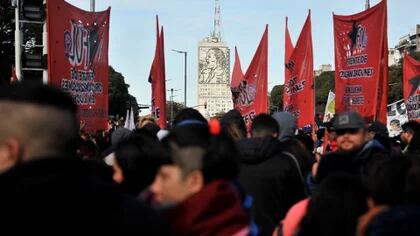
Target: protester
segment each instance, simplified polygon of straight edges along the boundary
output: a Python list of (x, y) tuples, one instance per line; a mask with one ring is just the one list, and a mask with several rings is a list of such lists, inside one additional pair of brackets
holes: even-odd
[(367, 137), (369, 141), (374, 139), (378, 141), (386, 150), (391, 151), (391, 142), (389, 137), (389, 133), (387, 127), (382, 123), (378, 121), (375, 121), (370, 124), (367, 130), (368, 131), (367, 136)]
[(406, 146), (405, 147), (403, 151), (404, 154), (415, 156), (420, 158), (420, 124), (416, 121), (410, 121), (402, 125), (402, 131), (400, 136), (402, 141), (404, 142)]
[(247, 137), (246, 128), (245, 123), (240, 112), (234, 109), (233, 109), (229, 111), (221, 118), (220, 123), (223, 129), (230, 134), (231, 137), (236, 141), (238, 141), (242, 139)]
[(332, 174), (320, 183), (319, 189), (312, 197), (309, 201), (306, 214), (302, 220), (297, 234), (298, 236), (311, 235), (333, 236), (340, 235), (355, 235), (358, 217), (367, 211), (366, 196), (366, 191), (359, 179), (353, 175), (343, 174)]
[(420, 166), (418, 160), (405, 158), (400, 156), (396, 156), (377, 166), (371, 174), (369, 181), (369, 188), (370, 192), (368, 200), (370, 210), (359, 219), (357, 236), (368, 235), (417, 235), (420, 229), (418, 222), (420, 221)]
[[(295, 203), (305, 197), (303, 182), (299, 163), (301, 158), (291, 153), (284, 153), (277, 138), (279, 129), (276, 120), (266, 114), (260, 114), (254, 118), (251, 128), (251, 132), (252, 138), (243, 140), (238, 143), (241, 154), (241, 171), (239, 177), (239, 181), (247, 192), (253, 197), (252, 214), (260, 230), (260, 235), (271, 235), (276, 225), (285, 215), (288, 209)], [(300, 149), (305, 150), (302, 144)]]
[(0, 108), (1, 114), (7, 114), (8, 119), (0, 119), (0, 208), (3, 215), (8, 217), (2, 217), (2, 233), (10, 235), (55, 235), (64, 233), (74, 235), (83, 234), (146, 235), (166, 235), (170, 234), (165, 223), (154, 211), (138, 201), (121, 194), (115, 186), (106, 181), (88, 168), (84, 161), (75, 157), (78, 137), (79, 124), (76, 116), (77, 108), (70, 96), (57, 89), (43, 85), (14, 83), (13, 85), (0, 87)]
[(117, 144), (115, 148), (115, 159), (113, 163), (114, 174), (113, 177), (114, 181), (120, 184), (122, 189), (125, 193), (133, 195), (137, 197), (143, 191), (153, 182), (159, 166), (160, 161), (165, 154), (155, 134), (151, 133), (143, 128), (143, 129), (133, 131), (128, 138)]
[[(351, 161), (357, 169), (360, 175), (364, 177), (369, 173), (371, 168), (378, 162), (384, 161), (386, 158), (387, 150), (375, 139), (367, 141), (367, 132), (363, 118), (356, 112), (352, 111), (349, 111), (338, 114), (335, 118), (333, 126), (337, 136), (336, 138), (337, 142), (337, 152), (345, 154), (351, 158)], [(327, 154), (320, 160), (319, 168), (323, 165), (328, 165), (328, 163), (334, 161), (334, 154), (332, 155)]]
[(238, 192), (232, 181), (238, 175), (238, 152), (233, 141), (227, 134), (219, 133), (217, 129), (212, 129), (211, 135), (207, 123), (199, 120), (185, 120), (178, 119), (174, 128), (163, 142), (170, 152), (170, 157), (160, 169), (150, 190), (155, 194), (157, 204), (165, 209), (165, 214), (171, 225), (175, 235), (248, 235), (250, 219), (242, 207)]

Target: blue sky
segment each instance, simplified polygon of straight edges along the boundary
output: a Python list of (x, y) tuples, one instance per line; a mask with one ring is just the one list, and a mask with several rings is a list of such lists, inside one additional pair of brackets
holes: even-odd
[[(165, 36), (165, 51), (167, 83), (166, 88), (181, 89), (175, 93), (175, 101), (183, 101), (184, 65), (183, 55), (171, 51), (171, 49), (184, 50), (188, 52), (188, 81), (187, 106), (194, 106), (197, 102), (197, 43), (212, 31), (214, 15), (214, 0), (96, 0), (96, 10), (99, 11), (111, 6), (111, 17), (109, 59), (110, 64), (118, 71), (124, 75), (126, 83), (130, 84), (129, 92), (136, 97), (138, 102), (142, 104), (150, 104), (151, 87), (147, 80), (154, 53), (156, 40), (155, 23), (155, 14), (159, 15), (160, 24), (164, 26)], [(263, 32), (265, 24), (269, 24), (269, 90), (275, 85), (283, 83), (284, 31), (285, 16), (289, 16), (289, 29), (294, 45), (302, 27), (309, 9), (311, 9), (314, 56), (314, 66), (316, 70), (321, 64), (334, 64), (334, 53), (332, 12), (341, 15), (349, 15), (364, 10), (365, 0), (295, 0), (291, 1), (277, 0), (220, 0), (221, 8), (221, 20), (223, 37), (231, 49), (231, 68), (234, 62), (234, 46), (238, 47), (244, 73), (252, 58)], [(420, 0), (388, 0), (388, 42), (390, 47), (396, 45), (400, 37), (414, 30), (416, 24), (420, 24), (420, 14), (413, 13), (420, 8)], [(90, 0), (66, 0), (74, 5), (85, 10), (89, 10)], [(376, 4), (380, 0), (371, 0), (371, 6)]]

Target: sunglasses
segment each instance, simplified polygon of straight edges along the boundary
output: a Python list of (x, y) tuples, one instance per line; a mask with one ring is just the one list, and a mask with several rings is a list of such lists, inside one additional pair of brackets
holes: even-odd
[(346, 134), (346, 133), (351, 134), (356, 134), (362, 129), (358, 128), (350, 128), (348, 129), (344, 129), (336, 130), (336, 134), (339, 136)]

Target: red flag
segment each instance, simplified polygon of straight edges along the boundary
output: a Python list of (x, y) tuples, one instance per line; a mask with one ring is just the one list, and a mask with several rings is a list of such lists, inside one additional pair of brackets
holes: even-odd
[(151, 68), (149, 76), (149, 82), (151, 83), (152, 93), (152, 97), (151, 101), (152, 105), (152, 112), (157, 121), (158, 125), (163, 129), (166, 128), (166, 122), (167, 124), (166, 115), (166, 88), (165, 69), (164, 46), (164, 38), (163, 27), (162, 27), (159, 35), (159, 29), (158, 16), (156, 16), (157, 44), (156, 42), (155, 56)]
[[(284, 72), (285, 76), (285, 80), (290, 78), (290, 72), (287, 68), (293, 66), (287, 64), (293, 52), (294, 48), (289, 32), (288, 27), (288, 17), (286, 17), (285, 26), (285, 55), (284, 60), (285, 64), (285, 68)], [(284, 104), (288, 103), (288, 96), (283, 91), (283, 109), (285, 108)]]
[(56, 0), (52, 1), (47, 1), (47, 10), (48, 40), (48, 70), (49, 84), (57, 86), (71, 94), (78, 106), (79, 110), (79, 116), (82, 122), (86, 124), (85, 128), (90, 131), (101, 130), (106, 130), (108, 126), (108, 69), (109, 71), (108, 60), (109, 26), (110, 8), (105, 11), (99, 12), (88, 12), (80, 9), (62, 0)]
[(405, 55), (403, 62), (403, 91), (404, 99), (406, 104), (408, 119), (411, 120), (415, 120), (420, 121), (420, 61), (415, 60), (415, 59), (408, 55)]
[[(292, 52), (288, 60), (285, 64), (285, 77), (284, 93), (283, 97), (284, 101), (284, 110), (293, 114), (297, 119), (297, 124), (299, 128), (309, 125), (314, 127), (314, 90), (313, 67), (313, 56), (310, 12), (309, 12), (295, 47)], [(285, 59), (287, 56), (287, 51), (291, 49), (289, 47), (286, 51)], [(286, 34), (286, 42), (287, 40), (287, 32)]]
[(289, 32), (288, 27), (288, 17), (286, 17), (285, 28), (285, 62), (289, 61), (289, 59), (291, 56), (293, 52), (294, 48)]
[(244, 94), (239, 92), (239, 86), (242, 82), (243, 84), (244, 76), (241, 66), (239, 55), (237, 49), (237, 47), (235, 47), (235, 63), (233, 69), (231, 83), (231, 87), (232, 97), (234, 108), (240, 111), (241, 107), (241, 104), (245, 103), (245, 97), (241, 96)]
[(232, 88), (232, 92), (234, 99), (235, 108), (241, 113), (247, 127), (250, 127), (253, 118), (260, 113), (267, 113), (268, 109), (267, 82), (268, 78), (267, 68), (268, 62), (268, 24), (266, 28), (261, 40), (243, 80), (236, 87)]
[(237, 87), (242, 81), (244, 79), (244, 75), (241, 66), (241, 64), (239, 56), (236, 45), (235, 47), (235, 61), (232, 74), (231, 84), (231, 88)]
[(386, 123), (387, 100), (388, 84), (388, 68), (387, 57), (388, 53), (387, 42), (387, 7), (386, 0), (384, 0), (375, 6), (365, 11), (349, 16), (344, 16), (334, 15), (335, 55), (335, 71), (336, 113), (348, 110), (356, 110), (367, 120), (377, 120)]

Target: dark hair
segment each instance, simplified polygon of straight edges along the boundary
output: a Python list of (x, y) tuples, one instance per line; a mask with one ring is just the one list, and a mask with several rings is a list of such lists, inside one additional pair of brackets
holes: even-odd
[[(71, 156), (75, 155), (78, 143), (79, 122), (77, 120), (77, 107), (70, 95), (58, 88), (42, 84), (31, 82), (21, 82), (0, 86), (0, 101), (6, 109), (10, 109), (9, 116), (19, 117), (19, 119), (10, 118), (2, 123), (3, 127), (27, 140), (24, 145), (30, 145), (34, 143), (30, 140), (36, 139), (38, 143), (31, 154), (33, 158), (45, 155), (46, 152), (55, 152), (61, 155)], [(27, 105), (32, 106), (36, 109), (50, 109), (51, 112), (36, 112), (32, 114), (26, 113), (27, 109)]]
[(416, 205), (420, 205), (420, 160), (418, 159), (414, 159), (413, 161), (412, 159), (412, 164), (408, 171), (407, 175), (406, 176), (405, 185), (404, 189), (405, 201), (407, 204)]
[(195, 120), (200, 121), (204, 123), (207, 123), (207, 120), (196, 110), (192, 108), (184, 108), (177, 114), (173, 121), (173, 126), (176, 126), (181, 122), (185, 120)]
[(239, 152), (237, 148), (236, 144), (230, 136), (226, 132), (222, 132), (217, 135), (211, 137), (209, 146), (203, 160), (203, 165), (202, 170), (204, 178), (205, 184), (213, 180), (220, 179), (232, 180), (238, 177), (239, 171)]
[(77, 107), (72, 98), (69, 94), (64, 92), (58, 88), (38, 83), (30, 82), (19, 82), (0, 86), (0, 101), (24, 102), (26, 103), (43, 106), (50, 107), (62, 110), (69, 111), (73, 114), (77, 114)]
[(310, 200), (305, 217), (302, 220), (300, 226), (299, 236), (310, 235), (337, 236), (335, 235), (355, 235), (358, 217), (364, 213), (367, 209), (366, 198), (366, 192), (358, 178), (348, 174), (335, 174), (328, 177), (321, 184), (318, 191), (314, 194)]
[(269, 115), (264, 113), (258, 115), (253, 119), (251, 127), (251, 136), (254, 137), (263, 137), (272, 136), (275, 134), (279, 134), (279, 126), (276, 120)]
[(98, 148), (95, 143), (91, 140), (81, 140), (80, 145), (79, 143), (78, 151), (77, 155), (81, 158), (89, 159), (93, 159), (97, 157), (98, 153)]
[(234, 109), (233, 109), (229, 111), (220, 119), (220, 122), (222, 129), (226, 131), (233, 138), (238, 140), (246, 137), (246, 126), (244, 121), (240, 112)]
[(139, 193), (152, 183), (165, 153), (156, 137), (154, 139), (148, 132), (140, 130), (136, 130), (134, 134), (130, 135), (127, 139), (117, 144), (115, 150), (115, 159), (117, 163), (122, 170), (124, 178), (122, 185), (123, 190), (128, 193), (137, 195)]
[(337, 173), (345, 173), (354, 175), (358, 175), (358, 171), (357, 167), (353, 161), (353, 157), (347, 153), (335, 152), (331, 152), (324, 155), (320, 160), (316, 176), (315, 177), (315, 182), (320, 183), (330, 176)]
[(158, 135), (156, 134), (160, 131), (160, 127), (155, 123), (148, 123), (142, 127), (140, 128), (146, 130), (155, 135)]
[[(167, 137), (162, 140), (163, 144), (171, 151), (171, 160), (165, 163), (179, 165), (184, 174), (188, 174), (188, 171), (199, 168), (203, 173), (205, 184), (216, 179), (233, 179), (238, 175), (239, 169), (239, 159), (236, 145), (230, 136), (223, 131), (215, 135), (210, 134), (208, 125), (200, 123), (188, 123), (188, 124), (177, 126), (173, 129)], [(197, 148), (201, 150), (201, 152), (195, 152), (195, 155), (186, 156), (180, 153), (178, 148), (171, 147), (171, 143), (184, 150)], [(190, 161), (190, 158), (199, 158), (199, 160)]]
[(402, 129), (405, 131), (408, 131), (412, 133), (413, 135), (407, 150), (407, 154), (410, 155), (418, 157), (420, 157), (420, 123), (419, 123), (416, 121), (410, 121), (402, 125)]
[[(295, 137), (289, 137), (280, 141), (280, 150), (291, 153), (291, 154), (295, 156), (298, 162), (302, 172), (303, 176), (306, 176), (309, 172), (313, 163), (315, 162), (315, 160), (311, 153), (305, 146), (305, 144)], [(309, 137), (306, 135), (301, 134), (304, 136)]]
[(401, 156), (394, 156), (389, 159), (382, 162), (376, 164), (368, 175), (367, 182), (370, 196), (371, 196), (376, 204), (394, 205), (403, 203), (404, 193), (404, 185), (406, 176), (410, 163), (408, 159)]

